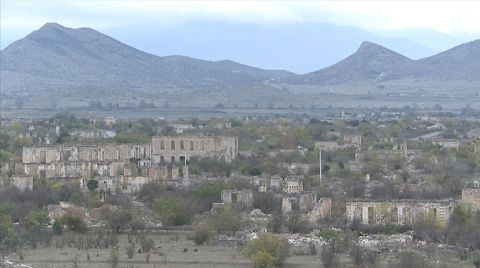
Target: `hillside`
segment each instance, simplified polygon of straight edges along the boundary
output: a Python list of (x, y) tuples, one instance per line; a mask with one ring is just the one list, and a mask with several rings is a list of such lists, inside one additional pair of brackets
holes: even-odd
[(419, 81), (428, 81), (473, 82), (480, 81), (480, 40), (476, 40), (458, 46), (433, 56), (417, 60), (412, 60), (391, 50), (376, 44), (368, 42), (363, 42), (356, 52), (338, 63), (323, 69), (297, 77), (292, 77), (288, 79), (289, 83), (296, 84), (319, 85), (334, 85), (346, 83), (358, 83), (388, 81), (403, 79), (407, 79)]
[(270, 71), (244, 65), (230, 61), (207, 61), (181, 56), (160, 57), (143, 52), (89, 28), (70, 29), (55, 23), (48, 23), (38, 30), (15, 42), (1, 51), (1, 69), (2, 89), (3, 93), (11, 91), (40, 93), (44, 90), (59, 89), (66, 90), (84, 88), (93, 88), (101, 90), (124, 89), (140, 89), (165, 87), (174, 88), (179, 87), (186, 88), (195, 87), (228, 86), (244, 85), (282, 78), (295, 74), (284, 71)]

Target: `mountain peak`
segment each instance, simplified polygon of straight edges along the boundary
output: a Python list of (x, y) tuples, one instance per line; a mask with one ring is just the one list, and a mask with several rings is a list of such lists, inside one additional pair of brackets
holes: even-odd
[(58, 23), (54, 22), (48, 22), (50, 23), (46, 23), (38, 30), (54, 29), (65, 29), (67, 28)]
[(357, 53), (362, 53), (362, 52), (366, 53), (377, 52), (389, 53), (401, 55), (396, 52), (389, 49), (381, 45), (371, 42), (367, 41), (363, 41), (357, 50)]

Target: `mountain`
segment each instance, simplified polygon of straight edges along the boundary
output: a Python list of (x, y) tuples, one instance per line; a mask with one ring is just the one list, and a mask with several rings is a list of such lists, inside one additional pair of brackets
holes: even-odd
[(480, 80), (480, 39), (478, 39), (473, 41), (466, 43), (460, 45), (430, 57), (418, 60), (418, 64), (422, 66), (423, 70), (423, 76), (431, 79), (448, 80), (457, 80), (476, 81)]
[(414, 59), (430, 56), (442, 50), (431, 49), (428, 45), (417, 43), (416, 39), (406, 38), (398, 38), (398, 36), (408, 36), (408, 33), (394, 37), (384, 37), (356, 27), (342, 26), (328, 23), (312, 22), (257, 24), (253, 23), (206, 21), (198, 19), (190, 22), (141, 24), (134, 24), (102, 29), (102, 32), (136, 48), (158, 55), (180, 54), (204, 59), (215, 60), (225, 58), (250, 65), (268, 69), (277, 68), (285, 69), (298, 73), (305, 73), (329, 66), (348, 56), (363, 40), (368, 40), (389, 48)]
[(369, 42), (363, 42), (355, 53), (341, 61), (331, 66), (315, 72), (309, 73), (295, 80), (299, 82), (309, 84), (340, 84), (354, 81), (369, 80), (388, 80), (397, 79), (403, 76), (407, 72), (414, 67), (414, 61), (382, 46)]
[(19, 91), (39, 92), (43, 90), (50, 90), (59, 88), (77, 90), (81, 88), (95, 88), (101, 90), (127, 89), (164, 88), (192, 88), (247, 85), (283, 78), (295, 74), (284, 71), (270, 71), (244, 65), (231, 61), (207, 61), (181, 56), (159, 57), (136, 49), (89, 28), (70, 29), (55, 23), (47, 23), (38, 30), (13, 43), (1, 51), (1, 63), (0, 67), (2, 83), (2, 92)]
[(301, 76), (286, 78), (291, 84), (331, 85), (347, 83), (372, 82), (405, 79), (412, 79), (416, 81), (456, 81), (463, 82), (480, 81), (480, 40), (475, 40), (458, 46), (433, 56), (417, 60), (413, 60), (384, 47), (370, 42), (363, 42), (355, 53), (341, 61), (329, 67), (310, 73)]

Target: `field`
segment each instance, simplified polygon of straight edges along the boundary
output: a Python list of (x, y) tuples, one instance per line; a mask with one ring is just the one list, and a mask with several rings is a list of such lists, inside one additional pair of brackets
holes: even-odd
[[(230, 245), (195, 245), (193, 241), (187, 239), (188, 232), (175, 232), (150, 233), (149, 237), (154, 239), (156, 248), (150, 252), (148, 264), (146, 260), (147, 253), (136, 253), (140, 246), (136, 246), (136, 251), (132, 259), (128, 259), (125, 248), (128, 243), (126, 235), (120, 235), (119, 240), (119, 247), (120, 257), (117, 267), (197, 267), (201, 268), (230, 267), (251, 267), (251, 262), (242, 252), (241, 248)], [(113, 267), (110, 258), (110, 249), (79, 250), (68, 246), (61, 249), (51, 248), (25, 249), (21, 251), (25, 259), (20, 260), (18, 254), (12, 254), (7, 258), (15, 263), (21, 263), (31, 267), (51, 268), (70, 267), (86, 267), (90, 268)], [(288, 256), (285, 267), (323, 267), (319, 253), (315, 256), (310, 255), (298, 256)], [(453, 251), (439, 249), (437, 253), (442, 261), (432, 267), (471, 267), (471, 263), (460, 263), (454, 259)], [(341, 254), (336, 267), (354, 267), (349, 257)], [(383, 255), (379, 260), (378, 267), (391, 267)]]

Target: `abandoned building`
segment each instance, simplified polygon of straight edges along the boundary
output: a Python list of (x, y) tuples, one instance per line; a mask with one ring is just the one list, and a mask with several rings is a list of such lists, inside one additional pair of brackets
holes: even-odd
[(480, 188), (474, 188), (470, 189), (466, 189), (462, 190), (462, 203), (469, 205), (474, 211), (480, 211)]
[(33, 190), (33, 176), (10, 176), (12, 177), (4, 176), (0, 176), (0, 190), (5, 189), (9, 188), (7, 187), (12, 187), (16, 188), (21, 191)]
[(420, 220), (430, 217), (442, 224), (447, 224), (450, 218), (450, 216), (456, 204), (454, 200), (437, 200), (433, 201), (429, 200), (390, 200), (386, 201), (368, 200), (351, 200), (346, 203), (346, 214), (348, 222), (351, 223), (356, 220), (363, 224), (393, 224), (410, 225)]
[(284, 178), (282, 181), (283, 186), (282, 188), (284, 193), (298, 193), (303, 192), (304, 179), (303, 176), (293, 176), (295, 177), (288, 178)]
[(222, 202), (223, 206), (228, 206), (233, 208), (237, 210), (249, 210), (253, 208), (253, 192), (250, 190), (223, 190), (221, 194)]
[(206, 136), (201, 137), (193, 136), (189, 136), (169, 137), (161, 136), (152, 138), (152, 159), (155, 164), (160, 163), (169, 163), (182, 162), (195, 156), (202, 157), (217, 157), (227, 162), (231, 162), (238, 154), (238, 137), (232, 137)]
[(151, 144), (112, 144), (90, 145), (58, 146), (52, 146), (48, 145), (40, 146), (24, 147), (22, 153), (22, 167), (21, 174), (50, 178), (74, 178), (96, 176), (106, 176), (111, 177), (123, 175), (124, 165), (131, 164), (148, 167), (156, 165), (178, 163), (182, 164), (192, 156), (209, 157), (218, 157), (228, 162), (235, 158), (238, 153), (238, 138), (234, 137), (154, 137)]
[(292, 213), (298, 213), (302, 214), (302, 218), (310, 223), (314, 223), (321, 219), (329, 218), (331, 215), (331, 198), (321, 198), (317, 199), (317, 195), (316, 192), (301, 192), (303, 193), (291, 194), (284, 194), (282, 197), (282, 214), (288, 217)]
[(116, 132), (112, 130), (104, 129), (95, 129), (93, 130), (76, 130), (71, 132), (70, 134), (71, 136), (75, 136), (81, 139), (87, 140), (98, 139), (106, 139), (113, 138), (116, 136)]

